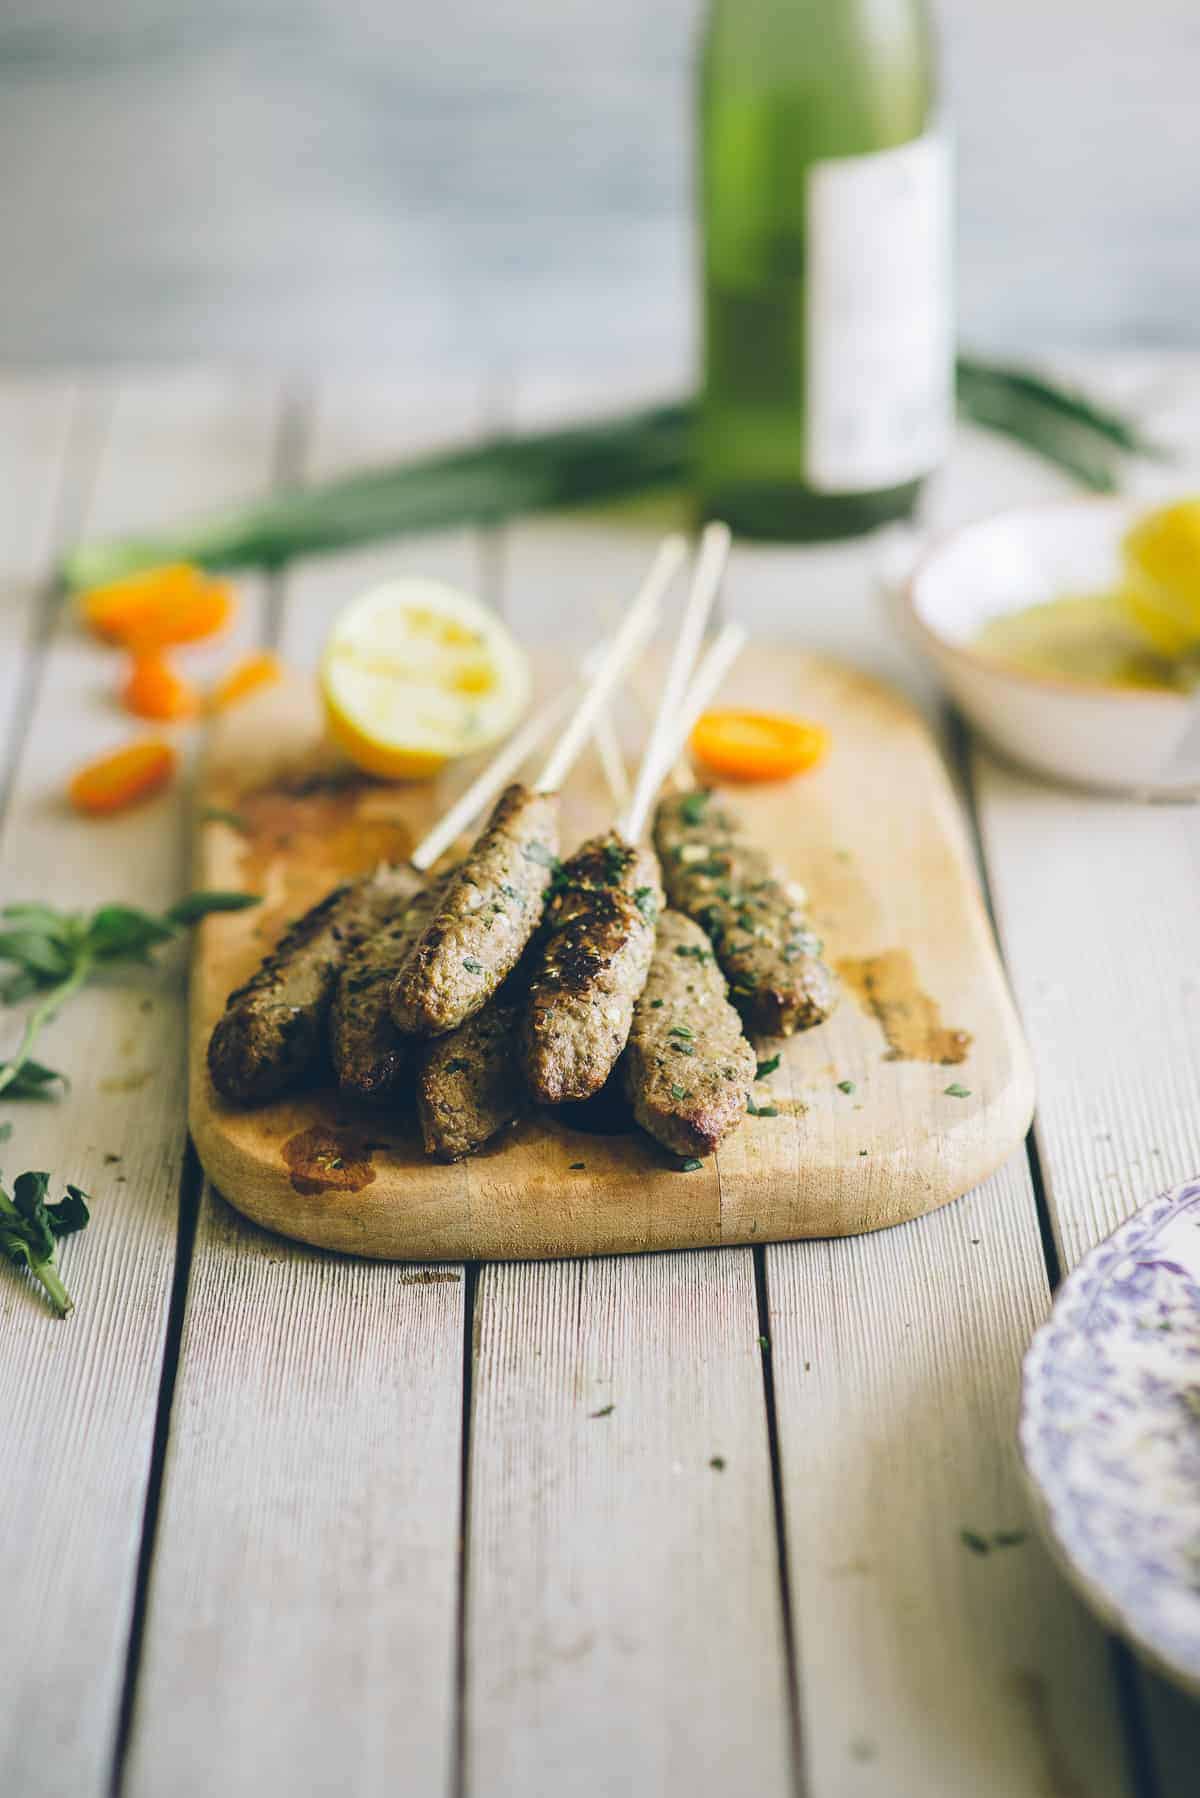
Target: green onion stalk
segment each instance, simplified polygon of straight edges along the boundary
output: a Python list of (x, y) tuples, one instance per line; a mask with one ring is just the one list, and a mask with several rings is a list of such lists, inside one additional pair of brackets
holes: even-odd
[[(573, 509), (691, 486), (695, 401), (683, 400), (639, 410), (615, 419), (520, 435), (499, 434), (472, 445), (348, 475), (320, 485), (290, 489), (177, 530), (82, 545), (69, 554), (62, 570), (71, 589), (99, 586), (152, 567), (182, 561), (208, 568), (279, 568), (291, 560), (389, 538), (468, 526), (494, 526), (524, 515)], [(957, 362), (957, 405), (962, 418), (1012, 438), (1096, 492), (1116, 491), (1125, 457), (1162, 455), (1129, 420), (1082, 395), (1028, 371), (992, 365), (962, 355)]]

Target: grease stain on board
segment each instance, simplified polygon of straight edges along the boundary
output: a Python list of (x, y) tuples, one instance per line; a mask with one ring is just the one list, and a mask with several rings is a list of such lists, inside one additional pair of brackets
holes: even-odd
[(889, 949), (868, 957), (839, 959), (837, 971), (865, 1011), (878, 1020), (889, 1047), (889, 1059), (922, 1061), (942, 1065), (954, 1065), (965, 1061), (973, 1038), (968, 1031), (943, 1025), (939, 1004), (921, 987), (911, 953), (902, 949)]
[(298, 1193), (310, 1196), (330, 1191), (357, 1192), (375, 1180), (376, 1172), (370, 1152), (359, 1139), (316, 1125), (293, 1136), (282, 1145), (281, 1154), (284, 1162), (291, 1172), (291, 1184)]

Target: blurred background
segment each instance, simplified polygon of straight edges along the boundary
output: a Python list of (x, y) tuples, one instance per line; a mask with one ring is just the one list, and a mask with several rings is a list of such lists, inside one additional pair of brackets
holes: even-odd
[[(0, 196), (5, 360), (18, 361), (237, 357), (264, 361), (475, 360), (546, 365), (588, 362), (612, 344), (675, 370), (689, 361), (695, 326), (690, 180), (693, 60), (701, 0), (312, 0), (39, 0), (0, 19)], [(1195, 342), (1200, 334), (1200, 5), (1197, 0), (940, 0), (943, 58), (959, 158), (959, 307), (962, 340), (988, 351)]]

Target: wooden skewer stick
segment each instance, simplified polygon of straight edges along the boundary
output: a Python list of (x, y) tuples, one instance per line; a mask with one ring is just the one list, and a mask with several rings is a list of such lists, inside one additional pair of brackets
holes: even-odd
[(657, 758), (647, 777), (645, 759), (639, 774), (638, 787), (642, 809), (635, 813), (632, 808), (624, 823), (623, 834), (628, 842), (636, 842), (645, 827), (656, 792), (668, 773), (700, 716), (715, 694), (746, 642), (748, 635), (742, 626), (731, 623), (724, 626), (705, 653), (688, 687), (682, 706), (670, 722), (670, 730), (659, 735)]
[(703, 532), (693, 576), (663, 688), (660, 695), (651, 734), (641, 762), (635, 791), (624, 816), (622, 832), (628, 842), (635, 842), (644, 827), (656, 790), (661, 784), (675, 751), (666, 752), (664, 746), (678, 741), (677, 720), (692, 677), (710, 613), (717, 596), (729, 557), (732, 536), (724, 523), (712, 523)]
[(420, 872), (426, 872), (493, 798), (497, 797), (522, 764), (566, 716), (571, 719), (536, 786), (549, 792), (562, 783), (591, 732), (596, 736), (607, 780), (617, 790), (626, 780), (605, 704), (621, 673), (654, 630), (661, 601), (686, 552), (686, 541), (677, 535), (665, 539), (649, 572), (614, 638), (597, 646), (583, 661), (583, 685), (574, 685), (532, 718), (504, 744), (495, 757), (414, 850), (409, 862)]
[(514, 733), (478, 777), (460, 796), (419, 844), (410, 857), (411, 864), (420, 872), (425, 873), (490, 802), (497, 797), (527, 758), (538, 748), (578, 701), (579, 689), (572, 685)]
[(685, 537), (675, 534), (665, 538), (633, 602), (607, 648), (591, 684), (549, 758), (535, 787), (540, 792), (554, 792), (561, 786), (621, 675), (649, 638), (657, 622), (661, 602), (687, 555), (687, 545)]

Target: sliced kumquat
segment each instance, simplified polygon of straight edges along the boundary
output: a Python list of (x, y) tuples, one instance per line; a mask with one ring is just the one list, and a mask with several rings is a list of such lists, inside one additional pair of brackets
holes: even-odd
[(156, 740), (141, 740), (99, 757), (78, 770), (71, 780), (68, 791), (71, 804), (77, 811), (90, 816), (109, 815), (123, 810), (148, 798), (166, 785), (175, 771), (177, 757), (172, 745)]
[(786, 778), (815, 767), (826, 756), (831, 738), (823, 726), (785, 715), (737, 710), (721, 710), (705, 713), (694, 728), (690, 744), (694, 757), (707, 769), (731, 780), (764, 781)]
[(247, 656), (235, 663), (217, 683), (212, 692), (210, 702), (213, 709), (220, 710), (238, 702), (264, 686), (277, 682), (282, 677), (282, 668), (278, 658), (270, 652), (258, 652)]
[(235, 596), (228, 584), (212, 579), (188, 564), (176, 564), (147, 572), (88, 592), (80, 600), (82, 615), (92, 629), (106, 640), (139, 650), (157, 649), (198, 640), (217, 634), (227, 626), (235, 612)]
[(121, 692), (122, 701), (126, 708), (136, 716), (155, 721), (176, 721), (193, 716), (199, 708), (199, 698), (193, 686), (173, 669), (163, 655), (153, 651), (138, 654), (134, 656)]

